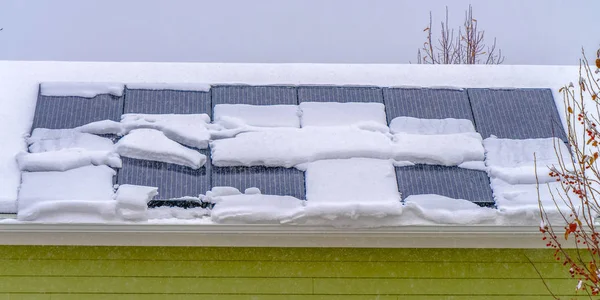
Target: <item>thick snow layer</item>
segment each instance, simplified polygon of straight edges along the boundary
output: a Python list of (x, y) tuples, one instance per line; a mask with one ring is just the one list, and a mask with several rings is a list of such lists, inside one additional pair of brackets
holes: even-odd
[(146, 211), (148, 202), (154, 198), (158, 193), (158, 188), (156, 187), (133, 185), (127, 184), (119, 185), (119, 186), (115, 195), (115, 199), (119, 208), (125, 208), (135, 210), (141, 210)]
[(122, 156), (138, 159), (150, 160), (182, 165), (195, 169), (202, 167), (206, 161), (206, 156), (194, 150), (185, 147), (169, 139), (160, 131), (152, 129), (135, 129), (120, 139), (115, 146), (115, 151)]
[(329, 219), (346, 218), (357, 219), (363, 216), (381, 218), (391, 215), (399, 215), (402, 211), (394, 167), (391, 161), (365, 158), (353, 158), (349, 159), (321, 160), (308, 164), (305, 175), (306, 185), (306, 207), (300, 218), (306, 218), (319, 217)]
[(187, 91), (191, 91), (210, 92), (211, 84), (197, 83), (129, 83), (126, 85), (128, 89), (134, 89), (157, 90), (174, 90)]
[(481, 207), (467, 200), (461, 199), (455, 199), (433, 194), (427, 194), (425, 195), (413, 195), (409, 196), (404, 200), (405, 204), (402, 217), (398, 219), (405, 225), (420, 225), (429, 222), (433, 224), (494, 224), (498, 217), (496, 209)]
[[(498, 178), (491, 178), (491, 185), (498, 210), (529, 208), (539, 208), (538, 195), (538, 189), (536, 184), (510, 184)], [(553, 198), (557, 201), (560, 207), (564, 207), (561, 197), (565, 195), (559, 182), (550, 182), (548, 183), (541, 183), (539, 186), (540, 199), (545, 207), (556, 207)], [(575, 200), (578, 197), (571, 197)]]
[(326, 102), (302, 102), (299, 106), (301, 113), (301, 127), (316, 126), (337, 126), (356, 125), (362, 123), (375, 123), (383, 125), (387, 125), (384, 105), (380, 103), (348, 103)]
[[(18, 218), (22, 220), (22, 216), (29, 216), (32, 211), (39, 211), (38, 215), (51, 207), (53, 202), (74, 200), (83, 201), (106, 201), (115, 202), (113, 199), (114, 194), (113, 189), (113, 176), (117, 174), (114, 170), (106, 166), (88, 166), (61, 172), (23, 172), (22, 177), (22, 183), (19, 191), (18, 208)], [(80, 210), (81, 204), (76, 204), (78, 212)], [(89, 208), (93, 211), (97, 210), (94, 208)], [(42, 208), (37, 208), (40, 204)], [(25, 217), (29, 219), (32, 217)]]
[(241, 194), (237, 195), (220, 196), (211, 213), (212, 220), (217, 223), (279, 223), (288, 221), (295, 215), (302, 211), (304, 201), (298, 199), (290, 196), (283, 196), (256, 194)]
[(558, 165), (557, 151), (561, 154), (565, 162), (570, 162), (571, 158), (569, 150), (561, 140), (556, 138), (530, 139), (521, 140), (501, 139), (494, 137), (490, 137), (483, 141), (486, 153), (486, 164), (489, 169), (490, 177), (497, 178), (512, 184), (531, 184), (536, 183), (536, 171), (534, 157), (534, 152), (537, 160), (537, 174), (540, 182), (547, 182), (555, 180), (549, 176), (549, 167), (553, 165)]
[(300, 126), (299, 108), (295, 105), (256, 105), (234, 104), (219, 104), (214, 106), (214, 118), (217, 123), (224, 118), (235, 119), (241, 124), (258, 127), (292, 127), (299, 128)]
[(41, 94), (47, 96), (75, 96), (87, 98), (92, 98), (100, 94), (110, 94), (119, 97), (123, 95), (124, 88), (124, 84), (118, 83), (70, 82), (45, 82), (40, 84)]
[(27, 141), (29, 148), (29, 152), (35, 153), (39, 152), (54, 151), (73, 148), (83, 149), (93, 151), (113, 151), (113, 143), (110, 139), (87, 133), (83, 133), (73, 129), (53, 129), (35, 128)]
[(254, 166), (258, 165), (291, 167), (303, 163), (324, 159), (363, 157), (389, 159), (391, 151), (391, 141), (387, 136), (379, 132), (374, 132), (351, 127), (311, 127), (302, 129), (288, 128), (256, 132), (245, 132), (239, 134), (234, 138), (211, 141), (212, 163), (218, 166)]
[(390, 131), (393, 133), (403, 133), (414, 134), (431, 135), (450, 134), (463, 133), (476, 132), (474, 127), (471, 121), (466, 119), (455, 119), (451, 118), (443, 119), (424, 119), (409, 117), (395, 117), (390, 123)]
[(460, 165), (465, 162), (474, 161), (484, 161), (484, 151), (481, 134), (472, 132), (474, 133), (464, 133), (441, 135), (427, 135), (398, 133), (393, 136), (393, 159), (397, 161), (409, 161), (414, 163), (435, 164), (450, 166)]
[(121, 123), (111, 120), (101, 120), (103, 121), (98, 121), (86, 124), (75, 128), (77, 131), (85, 133), (96, 134), (100, 135), (102, 134), (106, 134), (123, 135), (123, 127)]
[(112, 221), (116, 221), (117, 217), (115, 207), (117, 203), (113, 200), (100, 201), (80, 200), (58, 200), (54, 201), (41, 202), (19, 209), (18, 215), (18, 219), (22, 221), (31, 221), (47, 223), (74, 223), (78, 224), (85, 223), (104, 223)]
[(61, 150), (35, 153), (21, 153), (16, 156), (19, 166), (22, 171), (64, 171), (90, 165), (107, 165), (114, 168), (122, 168), (122, 161), (117, 153), (106, 151), (90, 151), (78, 148), (66, 149)]
[(200, 149), (207, 148), (210, 135), (207, 126), (210, 121), (210, 117), (206, 114), (126, 114), (122, 116), (121, 122), (123, 126), (123, 132), (127, 133), (134, 129), (147, 128), (159, 130), (163, 132), (165, 136), (175, 141), (188, 146)]

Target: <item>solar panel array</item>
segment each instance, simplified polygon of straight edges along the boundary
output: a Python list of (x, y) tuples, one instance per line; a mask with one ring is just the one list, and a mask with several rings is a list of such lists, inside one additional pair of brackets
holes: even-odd
[[(400, 116), (437, 119), (450, 118), (467, 119), (473, 121), (477, 131), (485, 138), (491, 135), (514, 139), (549, 137), (554, 136), (565, 139), (565, 135), (550, 91), (546, 89), (517, 89), (513, 90), (475, 89), (388, 88), (345, 86), (263, 86), (230, 85), (215, 85), (209, 91), (141, 90), (126, 89), (123, 96), (99, 95), (90, 99), (75, 97), (49, 96), (39, 95), (32, 128), (71, 128), (91, 122), (108, 119), (118, 121), (123, 113), (179, 114), (206, 113), (211, 115), (216, 104), (296, 105), (302, 102), (375, 102), (384, 104), (388, 123), (394, 118)], [(202, 194), (216, 186), (232, 186), (242, 190), (251, 187), (258, 187), (264, 194), (287, 195), (305, 199), (304, 172), (291, 168), (269, 167), (213, 167), (210, 161), (210, 150), (200, 150), (209, 157), (205, 166), (197, 170), (177, 165), (133, 159), (123, 158), (123, 167), (118, 174), (117, 183), (157, 186), (159, 190), (158, 200), (162, 200)], [(396, 175), (402, 198), (419, 194), (437, 194), (453, 198), (467, 199), (483, 206), (494, 206), (488, 175), (484, 171), (428, 165), (396, 167)], [(153, 205), (162, 205), (160, 201), (155, 201)]]

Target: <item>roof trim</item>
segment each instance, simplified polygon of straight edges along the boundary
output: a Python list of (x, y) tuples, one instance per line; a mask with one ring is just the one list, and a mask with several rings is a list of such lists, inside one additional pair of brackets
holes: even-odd
[(370, 248), (546, 248), (538, 228), (530, 226), (413, 226), (359, 229), (338, 228), (315, 226), (245, 225), (96, 225), (49, 224), (0, 224), (0, 244), (9, 245), (75, 245), (120, 246), (193, 246), (216, 247), (347, 247)]

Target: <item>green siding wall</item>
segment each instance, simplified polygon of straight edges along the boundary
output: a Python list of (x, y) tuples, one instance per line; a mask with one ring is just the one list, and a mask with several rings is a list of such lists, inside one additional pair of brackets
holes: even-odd
[(566, 268), (553, 260), (551, 250), (496, 249), (386, 249), (292, 248), (210, 248), (188, 247), (86, 247), (44, 246), (0, 246), (0, 299), (207, 299), (220, 300), (263, 299), (299, 299), (322, 300), (345, 299), (355, 300), (372, 299), (444, 299), (479, 300), (522, 299), (527, 300), (551, 298), (535, 270), (526, 257), (530, 258), (547, 280), (547, 284), (558, 294), (576, 296), (574, 280), (568, 278)]

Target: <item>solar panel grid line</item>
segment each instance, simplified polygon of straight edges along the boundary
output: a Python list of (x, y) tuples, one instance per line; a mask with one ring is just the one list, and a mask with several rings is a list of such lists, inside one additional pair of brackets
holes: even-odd
[(166, 90), (132, 89), (126, 89), (126, 96), (125, 100), (124, 113), (155, 114), (198, 114), (205, 113), (211, 116), (211, 99), (210, 92), (196, 91)]
[(383, 95), (387, 119), (390, 121), (399, 116), (404, 116), (427, 119), (439, 119), (450, 118), (474, 120), (471, 109), (468, 96), (466, 90), (437, 89), (429, 88), (383, 88)]
[(298, 99), (299, 103), (306, 102), (339, 102), (343, 103), (352, 102), (370, 102), (383, 103), (383, 96), (380, 88), (376, 87), (352, 86), (298, 86)]

